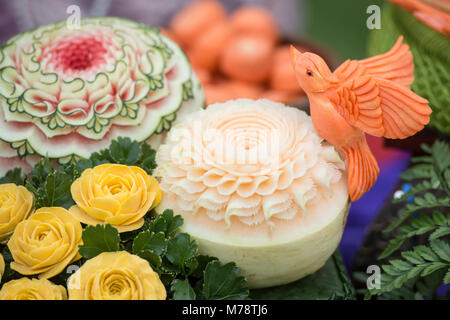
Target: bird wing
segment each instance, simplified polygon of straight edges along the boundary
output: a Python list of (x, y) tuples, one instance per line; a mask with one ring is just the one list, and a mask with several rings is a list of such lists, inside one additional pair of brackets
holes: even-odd
[(412, 135), (419, 131), (429, 122), (430, 108), (427, 100), (417, 95), (408, 88), (413, 81), (413, 71), (412, 56), (407, 45), (401, 43), (403, 37), (399, 37), (393, 48), (384, 54), (359, 61), (353, 60), (348, 60), (335, 70), (334, 74), (339, 81), (327, 91), (327, 95), (337, 111), (352, 125), (371, 135), (389, 138), (402, 139)]
[(428, 123), (431, 110), (427, 100), (417, 95), (408, 88), (391, 81), (367, 76), (362, 76), (338, 87), (329, 89), (327, 93), (330, 100), (338, 112), (342, 116), (352, 125), (371, 135), (395, 139), (403, 139), (414, 134), (423, 129), (424, 125)]
[(414, 82), (414, 70), (413, 57), (408, 45), (403, 43), (402, 42), (404, 37), (400, 36), (393, 47), (388, 52), (362, 60), (347, 60), (338, 67), (334, 72), (340, 81), (344, 83), (358, 77), (366, 75), (378, 78), (389, 80), (402, 85), (409, 86)]

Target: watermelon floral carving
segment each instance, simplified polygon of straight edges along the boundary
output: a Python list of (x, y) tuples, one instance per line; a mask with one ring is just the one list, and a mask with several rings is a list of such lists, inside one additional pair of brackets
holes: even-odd
[(83, 19), (79, 29), (69, 29), (64, 21), (20, 34), (6, 42), (0, 49), (0, 140), (0, 174), (7, 170), (9, 165), (21, 160), (24, 167), (43, 156), (56, 159), (62, 162), (81, 157), (87, 157), (93, 152), (108, 146), (113, 139), (123, 136), (139, 141), (147, 141), (154, 145), (159, 143), (161, 134), (170, 128), (178, 112), (182, 114), (202, 107), (204, 102), (203, 94), (184, 54), (175, 43), (161, 35), (157, 29), (126, 19), (106, 17)]

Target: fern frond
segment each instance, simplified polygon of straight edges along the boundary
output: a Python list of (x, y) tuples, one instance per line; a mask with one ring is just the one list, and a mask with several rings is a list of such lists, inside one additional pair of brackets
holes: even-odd
[[(400, 288), (409, 280), (419, 277), (425, 277), (439, 270), (444, 269), (450, 272), (450, 246), (446, 241), (440, 240), (430, 240), (430, 246), (420, 245), (414, 247), (413, 250), (402, 252), (402, 259), (396, 259), (389, 261), (389, 265), (383, 265), (382, 268), (385, 273), (381, 275), (381, 285), (379, 289), (371, 289), (366, 292), (366, 299), (374, 295), (379, 295)], [(445, 284), (450, 283), (450, 276), (446, 275), (442, 280)]]

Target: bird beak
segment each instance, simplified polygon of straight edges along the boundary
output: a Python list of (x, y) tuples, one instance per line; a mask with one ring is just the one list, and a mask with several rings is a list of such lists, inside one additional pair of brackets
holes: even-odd
[(301, 55), (302, 53), (298, 50), (292, 45), (290, 45), (290, 58), (291, 62), (294, 67), (295, 68), (297, 60)]

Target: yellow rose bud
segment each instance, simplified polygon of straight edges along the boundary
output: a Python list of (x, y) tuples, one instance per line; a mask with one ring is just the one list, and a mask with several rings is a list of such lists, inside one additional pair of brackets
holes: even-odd
[(13, 232), (18, 223), (26, 219), (32, 213), (34, 206), (34, 195), (24, 187), (13, 184), (0, 184), (0, 243), (6, 243)]
[(91, 169), (86, 169), (81, 176), (81, 177), (74, 181), (71, 187), (72, 196), (76, 204), (70, 210), (74, 217), (83, 223), (90, 225), (105, 224), (110, 224), (118, 229), (119, 232), (123, 232), (135, 230), (141, 227), (144, 222), (144, 217), (147, 212), (159, 204), (162, 194), (157, 181), (154, 177), (149, 176), (144, 170), (138, 167), (115, 164), (104, 164)]
[(39, 274), (39, 278), (50, 278), (62, 272), (67, 265), (81, 257), (78, 253), (78, 247), (82, 242), (82, 228), (80, 222), (73, 217), (68, 210), (59, 207), (39, 208), (30, 218), (19, 223), (16, 228), (7, 245), (12, 255), (14, 260), (11, 264), (12, 269), (22, 274), (27, 275)]
[(5, 264), (2, 254), (0, 254), (0, 282), (1, 284), (2, 275), (4, 274), (5, 268)]
[(68, 285), (69, 300), (162, 300), (166, 299), (166, 291), (164, 286), (160, 280), (158, 274), (154, 272), (148, 262), (136, 255), (131, 254), (125, 251), (118, 252), (105, 252), (89, 260), (76, 272), (69, 278)]
[(46, 279), (35, 279), (21, 278), (21, 279), (9, 281), (8, 283), (5, 283), (0, 291), (0, 300), (67, 300), (67, 294), (66, 290), (63, 286), (54, 284)]

